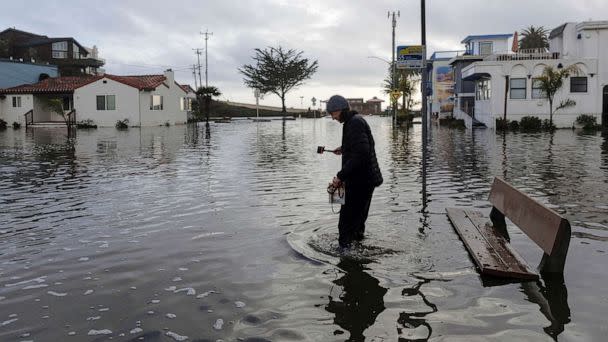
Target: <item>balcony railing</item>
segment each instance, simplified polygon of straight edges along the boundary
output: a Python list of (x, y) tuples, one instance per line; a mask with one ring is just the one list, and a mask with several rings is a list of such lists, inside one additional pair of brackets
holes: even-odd
[(494, 53), (494, 54), (486, 56), (483, 60), (490, 61), (502, 61), (525, 60), (551, 60), (560, 58), (560, 52), (550, 52), (545, 49), (522, 49), (516, 52), (507, 51)]

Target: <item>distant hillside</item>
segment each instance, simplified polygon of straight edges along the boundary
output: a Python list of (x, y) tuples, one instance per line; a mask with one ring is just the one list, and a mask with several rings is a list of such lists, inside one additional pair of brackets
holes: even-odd
[[(218, 101), (212, 101), (210, 107), (210, 116), (217, 117), (256, 117), (256, 113), (255, 104), (247, 104)], [(282, 116), (281, 108), (264, 106), (259, 106), (259, 116)], [(301, 115), (302, 117), (313, 116), (312, 112), (309, 113), (300, 109), (295, 109), (291, 108), (286, 110), (288, 111), (287, 116), (297, 116)]]

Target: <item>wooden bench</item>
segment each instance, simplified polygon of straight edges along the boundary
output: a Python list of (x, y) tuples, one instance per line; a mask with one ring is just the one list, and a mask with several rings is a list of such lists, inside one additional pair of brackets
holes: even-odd
[(509, 236), (506, 227), (505, 216), (521, 229), (524, 233), (545, 252), (538, 268), (541, 274), (550, 273), (556, 273), (563, 274), (565, 262), (570, 240), (571, 230), (569, 222), (554, 211), (546, 207), (526, 194), (518, 190), (500, 178), (495, 178), (490, 192), (489, 199), (493, 206), (490, 217), (486, 218), (481, 212), (452, 208), (446, 208), (448, 216), (482, 274), (523, 279), (538, 279), (538, 275), (511, 246)]

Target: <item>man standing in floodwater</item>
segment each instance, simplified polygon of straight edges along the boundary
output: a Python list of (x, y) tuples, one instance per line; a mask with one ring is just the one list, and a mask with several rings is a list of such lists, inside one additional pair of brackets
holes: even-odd
[(335, 154), (342, 155), (342, 168), (332, 180), (332, 184), (336, 188), (344, 183), (345, 189), (345, 204), (341, 206), (339, 221), (339, 243), (341, 250), (350, 247), (353, 241), (360, 241), (364, 238), (365, 228), (365, 223), (367, 219), (374, 188), (382, 184), (383, 180), (376, 156), (374, 140), (368, 123), (355, 111), (351, 111), (347, 100), (339, 95), (334, 95), (327, 101), (326, 110), (333, 118), (343, 124), (342, 145), (334, 150)]

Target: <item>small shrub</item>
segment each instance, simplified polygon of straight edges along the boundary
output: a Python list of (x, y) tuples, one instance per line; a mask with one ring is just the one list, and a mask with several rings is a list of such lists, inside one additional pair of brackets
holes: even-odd
[(120, 130), (128, 129), (129, 127), (128, 122), (129, 124), (129, 120), (130, 119), (126, 118), (125, 119), (117, 121), (115, 127)]
[(601, 126), (597, 124), (597, 119), (595, 116), (591, 115), (581, 114), (583, 115), (579, 115), (576, 119), (576, 123), (583, 126), (583, 129), (588, 130), (599, 129)]
[(541, 126), (543, 130), (550, 131), (557, 129), (556, 128), (556, 126), (547, 119), (544, 119), (542, 122)]
[(170, 123), (171, 122), (167, 121), (163, 124), (167, 127), (171, 126), (170, 125)]
[(537, 131), (541, 130), (542, 126), (542, 122), (540, 118), (532, 116), (524, 116), (520, 121), (520, 129), (523, 131)]
[(77, 128), (82, 129), (86, 129), (97, 128), (97, 126), (92, 119), (88, 119), (86, 120), (80, 121), (76, 123)]
[(502, 118), (497, 118), (496, 121), (496, 130), (499, 131), (505, 131), (509, 129), (510, 128), (508, 122), (509, 121)]
[(7, 122), (1, 119), (0, 120), (0, 129), (6, 129), (7, 127)]
[(516, 131), (520, 129), (520, 125), (518, 121), (514, 120), (513, 120), (509, 122), (509, 129), (513, 131)]
[(13, 125), (13, 129), (19, 129), (21, 128), (21, 124), (18, 122), (13, 122), (12, 127)]

